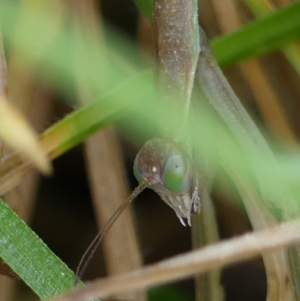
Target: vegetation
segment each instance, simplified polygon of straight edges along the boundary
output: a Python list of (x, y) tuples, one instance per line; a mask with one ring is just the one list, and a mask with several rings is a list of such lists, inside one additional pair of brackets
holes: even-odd
[[(117, 132), (133, 144), (140, 144), (148, 138), (157, 135), (155, 76), (151, 69), (152, 61), (141, 49), (142, 37), (151, 36), (149, 26), (152, 6), (149, 0), (136, 0), (135, 4), (140, 9), (139, 46), (127, 36), (102, 20), (101, 10), (96, 1), (45, 2), (31, 1), (0, 1), (1, 36), (0, 43), (0, 134), (4, 141), (1, 145), (0, 190), (4, 200), (0, 200), (0, 257), (32, 290), (41, 300), (48, 300), (70, 290), (74, 284), (75, 276), (66, 266), (22, 220), (29, 221), (38, 184), (35, 168), (45, 174), (51, 173), (50, 161), (59, 157), (83, 142), (89, 183), (99, 226), (101, 229), (114, 211), (129, 195)], [(300, 160), (298, 144), (298, 113), (300, 58), (299, 46), (300, 32), (300, 2), (294, 2), (282, 7), (278, 2), (246, 1), (239, 8), (234, 0), (212, 2), (216, 19), (207, 18), (210, 8), (204, 8), (208, 1), (200, 1), (200, 20), (209, 36), (219, 36), (211, 40), (212, 51), (220, 66), (229, 67), (239, 63), (239, 67), (228, 72), (230, 82), (237, 90), (243, 103), (259, 123), (262, 135), (229, 86), (223, 96), (217, 91), (217, 86), (205, 81), (205, 73), (198, 72), (195, 79), (205, 96), (195, 91), (193, 98), (195, 105), (190, 113), (187, 127), (195, 145), (195, 156), (207, 176), (215, 178), (205, 187), (209, 196), (211, 185), (218, 198), (239, 200), (243, 202), (222, 203), (226, 208), (221, 216), (231, 222), (230, 207), (241, 218), (241, 210), (245, 210), (254, 233), (217, 244), (213, 233), (209, 233), (205, 244), (215, 243), (194, 253), (188, 252), (184, 256), (142, 269), (142, 253), (139, 249), (132, 210), (126, 210), (111, 230), (103, 243), (107, 274), (123, 274), (88, 285), (81, 291), (75, 291), (59, 300), (75, 300), (108, 296), (123, 293), (119, 298), (145, 301), (145, 291), (129, 293), (130, 290), (147, 288), (212, 270), (205, 288), (196, 287), (198, 300), (222, 300), (228, 291), (219, 287), (218, 268), (262, 254), (266, 275), (268, 300), (300, 300), (299, 289), (299, 208), (300, 187), (298, 183)], [(49, 122), (53, 105), (53, 95), (75, 106), (74, 110), (49, 127), (39, 135), (35, 134)], [(164, 117), (163, 122), (176, 126), (168, 105), (159, 102), (159, 110)], [(169, 287), (153, 295), (156, 300), (173, 296), (176, 291)], [(204, 202), (200, 219), (212, 221), (207, 215), (209, 203)], [(177, 296), (181, 301), (188, 297), (178, 292)], [(1, 274), (13, 274), (2, 268)], [(53, 192), (48, 198), (57, 198)], [(59, 176), (54, 168), (54, 178)]]

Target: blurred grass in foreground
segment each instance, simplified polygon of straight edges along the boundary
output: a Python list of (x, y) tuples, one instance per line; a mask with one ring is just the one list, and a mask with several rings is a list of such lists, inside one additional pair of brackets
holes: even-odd
[[(84, 140), (97, 130), (127, 114), (133, 114), (133, 118), (128, 120), (127, 131), (133, 136), (142, 136), (145, 132), (149, 135), (157, 134), (154, 124), (155, 99), (151, 71), (137, 72), (145, 67), (140, 63), (138, 50), (129, 42), (122, 39), (111, 29), (106, 29), (112, 38), (114, 49), (107, 44), (105, 52), (91, 40), (89, 44), (72, 34), (67, 22), (61, 30), (44, 7), (34, 7), (27, 11), (28, 7), (18, 8), (10, 1), (2, 1), (0, 5), (0, 14), (5, 44), (9, 52), (11, 48), (18, 51), (20, 58), (19, 65), (25, 69), (32, 69), (45, 81), (65, 96), (74, 98), (74, 64), (80, 64), (82, 74), (88, 78), (91, 89), (99, 92), (99, 98), (71, 114), (44, 132), (39, 140), (41, 145), (51, 158), (55, 158)], [(255, 175), (259, 174), (264, 182), (259, 184), (289, 192), (297, 201), (300, 197), (299, 177), (300, 173), (300, 155), (297, 151), (291, 152), (277, 151), (277, 162), (274, 166), (255, 149), (242, 149), (224, 124), (210, 109), (200, 105), (200, 108), (192, 112), (190, 130), (191, 136), (197, 136), (196, 147), (197, 156), (206, 161), (211, 169), (222, 167), (226, 170), (237, 170), (244, 175), (249, 185), (259, 191)], [(222, 65), (232, 64), (246, 57), (253, 56), (276, 49), (299, 38), (300, 19), (295, 17), (300, 14), (300, 4), (296, 3), (246, 28), (242, 28), (239, 32), (215, 41), (213, 45), (217, 59), (221, 60)], [(53, 296), (47, 291), (39, 292), (47, 288), (33, 279), (32, 289), (42, 298)], [(116, 52), (120, 60), (135, 62), (132, 69), (137, 71), (132, 78), (127, 69), (123, 69), (119, 61), (114, 60)], [(166, 121), (176, 123), (176, 120), (169, 120), (168, 107), (160, 106)], [(16, 160), (16, 164), (12, 166), (10, 172), (18, 173), (23, 164)], [(10, 265), (19, 264), (17, 258), (11, 257), (6, 261)], [(283, 203), (275, 205), (290, 210), (285, 199)], [(75, 63), (74, 56), (74, 43), (81, 45), (77, 50)], [(0, 256), (8, 246), (3, 243), (0, 247)], [(221, 132), (215, 133), (216, 128), (222, 128)], [(4, 165), (13, 162), (6, 159)], [(292, 217), (294, 213), (292, 208), (289, 213)], [(41, 262), (49, 259), (42, 256)], [(126, 49), (127, 58), (122, 50)], [(0, 182), (5, 180), (5, 173)], [(31, 269), (25, 269), (29, 274)], [(45, 279), (51, 279), (45, 274)], [(59, 278), (53, 281), (61, 282)], [(274, 33), (270, 39), (270, 32)], [(105, 79), (104, 83), (98, 79)], [(8, 222), (2, 218), (3, 223)], [(39, 261), (38, 257), (33, 259)]]

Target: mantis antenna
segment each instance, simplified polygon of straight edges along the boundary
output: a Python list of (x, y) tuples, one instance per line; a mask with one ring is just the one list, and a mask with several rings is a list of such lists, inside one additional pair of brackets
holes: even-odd
[(97, 234), (86, 250), (82, 256), (78, 265), (76, 269), (75, 276), (75, 285), (77, 285), (84, 273), (87, 267), (94, 255), (98, 247), (109, 230), (116, 220), (120, 215), (129, 203), (134, 199), (148, 186), (150, 182), (142, 181), (133, 191), (130, 195), (115, 211), (109, 219), (102, 230)]

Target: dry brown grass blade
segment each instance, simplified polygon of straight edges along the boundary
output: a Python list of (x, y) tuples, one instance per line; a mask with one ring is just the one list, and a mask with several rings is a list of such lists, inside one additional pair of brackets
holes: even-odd
[(5, 94), (6, 93), (7, 79), (7, 67), (5, 55), (3, 43), (2, 33), (1, 30), (1, 25), (0, 27), (0, 92), (1, 94)]
[[(52, 95), (49, 90), (45, 85), (40, 83), (36, 77), (36, 72), (35, 65), (26, 68), (20, 63), (23, 58), (14, 44), (11, 43), (8, 60), (8, 72), (9, 76), (8, 81), (8, 90), (10, 102), (16, 106), (26, 117), (36, 132), (40, 132), (48, 123), (52, 113)], [(22, 207), (16, 212), (26, 221), (30, 220), (31, 211), (36, 192), (39, 177), (37, 173), (31, 173), (20, 182), (21, 185), (17, 188), (19, 202)], [(57, 5), (59, 1), (56, 0), (51, 2), (51, 8), (55, 14), (55, 19), (61, 26), (62, 16), (60, 11), (61, 5)], [(21, 5), (23, 8), (30, 7), (33, 3), (30, 1), (24, 0)], [(45, 54), (41, 49), (39, 53), (42, 58)], [(16, 35), (17, 35), (19, 28), (17, 25), (16, 30)], [(50, 35), (48, 39), (56, 37)], [(47, 9), (49, 8), (46, 3)]]
[[(103, 229), (106, 223), (120, 204), (124, 202), (129, 194), (121, 151), (117, 136), (113, 127), (109, 127), (96, 134), (88, 139), (85, 144), (85, 150), (90, 186), (92, 191), (94, 207), (99, 229)], [(139, 268), (142, 264), (142, 260), (138, 245), (134, 222), (133, 211), (126, 209), (112, 227), (103, 242), (103, 247), (106, 266), (109, 275), (114, 275), (124, 273)], [(99, 55), (105, 51), (104, 41), (99, 33), (99, 25), (101, 22), (97, 2), (93, 0), (81, 2), (75, 0), (72, 4), (72, 8), (78, 17), (77, 21), (74, 25), (76, 33), (85, 37), (90, 38), (98, 42), (99, 48)], [(80, 65), (76, 63), (75, 68), (76, 80), (80, 102), (85, 103), (94, 96), (88, 84), (88, 78), (81, 71)], [(147, 296), (143, 290), (115, 296), (113, 296), (114, 300), (146, 300)], [(101, 75), (106, 73), (102, 69), (99, 73), (100, 82), (105, 86), (105, 77)], [(87, 31), (82, 28), (89, 29)]]
[(148, 20), (142, 15), (139, 16), (138, 25), (137, 36), (140, 48), (141, 48), (144, 54), (146, 59), (152, 58), (153, 59), (155, 55), (154, 51), (153, 38), (152, 28), (151, 27)]
[[(266, 123), (273, 132), (290, 143), (296, 143), (297, 139), (295, 134), (293, 131), (281, 105), (280, 101), (261, 63), (256, 59), (249, 59), (251, 60), (244, 61), (239, 64), (239, 67), (250, 88), (254, 95)], [(231, 0), (223, 1), (213, 0), (214, 5), (218, 19), (219, 25), (223, 33), (228, 33), (237, 30), (242, 25), (239, 17), (240, 12), (235, 1)]]
[[(287, 255), (284, 249), (280, 249), (276, 251), (262, 255), (265, 266), (268, 285), (268, 289), (267, 300), (272, 301), (279, 301), (281, 300), (290, 301), (294, 300), (293, 290), (291, 276), (288, 264)], [(236, 175), (233, 171), (232, 176), (241, 196), (248, 215), (254, 230), (266, 229), (266, 228), (277, 225), (277, 222), (273, 215), (264, 207), (263, 202), (259, 200), (259, 196), (254, 193), (245, 183), (240, 175)]]
[[(0, 27), (0, 94), (6, 95), (7, 83), (7, 65), (4, 48), (2, 33), (1, 26)], [(0, 157), (4, 156), (3, 155), (3, 142), (1, 138), (0, 140)]]
[[(218, 231), (218, 227), (215, 213), (215, 209), (211, 197), (211, 186), (203, 183), (200, 192), (201, 208), (200, 215), (193, 217), (192, 230), (192, 237), (193, 249), (197, 249), (206, 245), (208, 245), (216, 242), (220, 239)], [(220, 269), (214, 269), (206, 273), (201, 274), (195, 276), (195, 293), (196, 297), (195, 300), (200, 301), (220, 301), (224, 300), (224, 291), (220, 281), (221, 272)]]
[[(32, 212), (35, 202), (35, 198), (37, 191), (39, 183), (39, 175), (36, 171), (27, 175), (20, 183), (17, 188), (13, 189), (9, 193), (5, 195), (5, 200), (20, 216), (25, 221), (29, 222), (31, 218)], [(31, 108), (28, 112), (30, 115), (30, 120), (37, 130), (42, 127), (48, 122), (51, 112), (52, 105), (51, 107), (52, 102), (49, 98), (50, 95), (45, 90), (35, 86), (35, 89), (31, 91), (38, 91), (37, 95), (31, 95)], [(2, 287), (0, 296), (0, 300), (2, 301), (12, 300), (12, 298), (8, 296), (12, 296), (13, 293), (16, 298), (16, 293), (19, 292), (14, 290), (15, 288), (11, 282), (15, 282), (15, 279), (1, 279), (0, 287)], [(41, 99), (43, 99), (43, 104), (41, 107)], [(5, 297), (5, 291), (8, 293)]]
[(51, 166), (49, 161), (47, 157), (43, 151), (38, 144), (37, 140), (37, 136), (32, 129), (24, 117), (13, 108), (11, 104), (7, 100), (3, 94), (0, 97), (0, 134), (4, 141), (6, 143), (11, 147), (21, 153), (25, 158), (31, 162), (43, 173), (48, 174), (51, 172)]
[[(24, 81), (32, 88), (30, 93), (28, 89), (28, 95), (30, 98), (30, 102), (27, 100), (24, 101), (27, 102), (26, 109), (26, 113), (32, 125), (37, 131), (44, 128), (45, 124), (48, 124), (50, 118), (52, 114), (52, 104), (51, 93), (49, 93), (48, 89), (40, 85), (31, 78), (30, 82), (28, 78)], [(34, 205), (33, 201), (34, 201), (38, 184), (39, 176), (35, 170), (34, 172), (30, 173), (20, 181), (20, 185), (16, 189), (17, 193), (18, 205), (18, 209), (12, 207), (25, 221), (29, 221), (32, 211)], [(22, 77), (17, 77), (16, 75), (16, 79), (22, 80)], [(15, 153), (7, 156), (15, 157)], [(15, 190), (12, 190), (5, 196), (9, 196), (10, 192)], [(20, 86), (24, 85), (20, 81)], [(11, 71), (17, 73), (17, 70)]]
[[(296, 139), (284, 115), (278, 98), (260, 64), (257, 60), (253, 59), (239, 64), (241, 70), (255, 96), (265, 118), (270, 127), (279, 135), (292, 142), (296, 142)], [(290, 279), (290, 273), (286, 258), (288, 258), (284, 251), (279, 251), (271, 254), (264, 254), (262, 255), (265, 266), (268, 285), (268, 289), (267, 300), (292, 300), (293, 296), (291, 285), (287, 285), (286, 279)], [(255, 230), (264, 229), (276, 224), (276, 220), (267, 209), (260, 205), (257, 198), (247, 188), (240, 179), (241, 177), (235, 175), (234, 180), (239, 190), (253, 228)], [(213, 0), (214, 5), (221, 29), (225, 33), (238, 29), (240, 26), (239, 11), (234, 0), (221, 1)], [(224, 13), (224, 6), (226, 6), (226, 13)]]
[[(24, 9), (29, 6), (36, 5), (35, 8), (42, 14), (46, 12), (49, 13), (49, 10), (53, 11), (51, 22), (53, 22), (53, 31), (48, 35), (48, 39), (45, 44), (41, 45), (37, 51), (36, 61), (31, 62), (31, 69), (26, 68), (26, 74), (24, 74), (23, 56), (14, 48), (10, 48), (10, 54), (9, 67), (10, 69), (8, 82), (9, 84), (9, 91), (11, 99), (20, 109), (23, 113), (27, 113), (31, 115), (29, 107), (30, 107), (30, 99), (32, 83), (29, 82), (33, 75), (33, 69), (48, 49), (49, 43), (55, 38), (57, 33), (60, 29), (62, 18), (61, 9), (63, 5), (60, 1), (41, 2), (35, 1), (25, 1), (25, 0), (20, 3), (20, 20)], [(10, 190), (19, 184), (27, 172), (33, 169), (32, 162), (23, 160), (18, 152), (8, 155), (1, 159), (0, 171), (2, 182), (0, 190), (0, 195), (6, 194)], [(16, 39), (23, 38), (19, 32), (19, 26), (24, 26), (16, 22), (14, 37)], [(40, 99), (39, 104), (36, 104), (37, 108), (43, 104)], [(45, 108), (47, 108), (47, 101), (45, 101)], [(44, 127), (43, 123), (38, 130)], [(15, 70), (20, 70), (16, 74)], [(44, 115), (40, 115), (41, 118)], [(19, 86), (16, 85), (18, 82)]]
[(33, 166), (29, 161), (25, 162), (23, 161), (18, 153), (11, 153), (3, 158), (0, 162), (1, 162), (0, 166), (1, 182), (0, 191), (0, 195), (4, 195), (5, 194), (13, 188), (17, 186), (28, 172), (35, 168)]
[(172, 258), (127, 274), (98, 280), (93, 282), (82, 288), (75, 290), (52, 300), (55, 301), (79, 301), (99, 297), (107, 297), (113, 294), (133, 290), (137, 288), (148, 288), (157, 285), (189, 277), (196, 273), (208, 271), (214, 268), (218, 268), (257, 256), (262, 253), (269, 252), (300, 241), (300, 219), (290, 221), (265, 230), (252, 233), (248, 233), (236, 238), (231, 239), (221, 242), (181, 255)]
[(253, 59), (241, 63), (240, 67), (244, 76), (249, 84), (256, 99), (261, 112), (264, 117), (265, 121), (268, 125), (272, 131), (285, 140), (289, 143), (297, 144), (297, 139), (295, 134), (291, 128), (280, 102), (279, 98), (273, 88), (271, 83), (265, 73), (262, 66), (258, 61)]
[[(20, 76), (20, 70), (10, 68), (16, 58), (10, 55), (8, 66), (10, 77), (14, 82), (14, 86), (23, 91), (24, 94), (18, 93), (23, 96), (19, 102), (12, 96), (14, 90), (10, 88), (6, 89), (6, 85), (11, 83), (7, 79), (7, 71), (6, 61), (4, 55), (4, 51), (0, 41), (0, 90), (5, 96), (7, 89), (9, 92), (10, 99), (13, 103), (21, 105), (25, 103), (31, 104), (29, 109), (24, 111), (34, 128), (37, 130), (43, 127), (48, 118), (49, 106), (47, 105), (49, 102), (45, 94), (46, 93), (38, 93), (44, 91), (44, 89), (34, 89), (33, 84), (33, 80), (31, 76)], [(31, 215), (34, 200), (39, 177), (37, 172), (31, 174), (22, 181), (20, 186), (5, 195), (5, 200), (11, 207), (15, 211), (25, 220), (28, 221)], [(0, 300), (7, 301), (12, 299), (16, 292), (16, 282), (13, 278), (17, 278), (15, 274), (9, 269), (7, 269), (7, 275), (11, 278), (3, 277), (0, 278), (0, 286), (2, 287), (0, 296)], [(0, 152), (1, 157), (10, 151), (3, 145)], [(32, 92), (25, 95), (23, 87), (26, 87), (27, 91)], [(43, 105), (41, 105), (40, 96), (43, 100)], [(14, 53), (11, 50), (9, 54)]]
[[(90, 181), (92, 188), (95, 211), (98, 218), (99, 228), (102, 229), (113, 213), (126, 198), (129, 194), (125, 179), (126, 179), (121, 154), (120, 146), (114, 129), (110, 127), (98, 133), (86, 141), (86, 149), (88, 156), (88, 162)], [(112, 227), (103, 242), (104, 255), (106, 260), (106, 267), (110, 275), (115, 275), (127, 272), (141, 267), (142, 261), (136, 236), (133, 212), (129, 206), (121, 215)], [(146, 300), (146, 294), (139, 290), (136, 292), (114, 296), (114, 299), (125, 300)]]
[[(2, 89), (2, 93), (0, 93), (0, 133), (7, 144), (22, 154), (25, 158), (33, 163), (42, 173), (49, 174), (51, 171), (51, 166), (47, 157), (40, 148), (37, 142), (37, 137), (24, 117), (12, 107), (12, 106), (7, 100), (5, 94), (5, 87), (7, 80), (6, 73), (6, 69), (3, 63), (1, 67), (2, 83), (1, 82)], [(10, 55), (15, 59), (10, 62), (20, 62), (19, 56), (14, 54), (13, 48), (11, 50), (12, 54)], [(22, 90), (22, 93), (24, 93), (20, 86), (14, 88), (16, 89), (10, 89), (10, 93), (13, 91), (18, 91)], [(20, 98), (24, 101), (30, 99), (23, 94)], [(18, 83), (18, 78), (12, 78), (11, 82)], [(5, 52), (1, 51), (2, 55)], [(9, 74), (15, 74), (14, 72)]]
[[(1, 259), (0, 261), (0, 267), (1, 271), (0, 280), (0, 286), (2, 287), (0, 297), (0, 301), (5, 301), (10, 300), (12, 299), (15, 288), (15, 283), (14, 279), (8, 278), (7, 276), (3, 276), (8, 274), (12, 271), (10, 269), (7, 271)], [(4, 49), (2, 35), (1, 26), (0, 28), (0, 94), (6, 94), (7, 84), (7, 66)], [(4, 153), (4, 145), (2, 139), (0, 139), (0, 157), (2, 157)]]

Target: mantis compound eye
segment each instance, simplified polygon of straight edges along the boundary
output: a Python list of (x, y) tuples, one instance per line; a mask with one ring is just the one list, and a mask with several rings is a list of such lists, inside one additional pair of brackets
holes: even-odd
[(143, 177), (139, 169), (139, 154), (141, 153), (138, 153), (134, 161), (134, 165), (133, 169), (134, 175), (136, 179), (139, 183), (143, 180)]
[(176, 155), (171, 155), (166, 161), (162, 175), (162, 181), (165, 187), (170, 191), (176, 193), (184, 193), (189, 191), (191, 187), (192, 183), (192, 178), (190, 164), (189, 160), (183, 156), (178, 154)]

